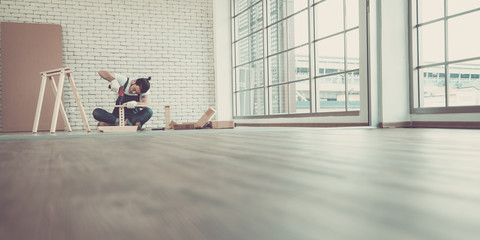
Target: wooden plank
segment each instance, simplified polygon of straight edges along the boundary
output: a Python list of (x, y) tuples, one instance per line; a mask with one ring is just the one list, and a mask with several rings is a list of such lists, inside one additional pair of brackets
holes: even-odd
[(55, 132), (55, 127), (57, 123), (58, 115), (61, 99), (61, 97), (63, 93), (63, 89), (65, 77), (65, 73), (62, 71), (60, 74), (58, 87), (57, 89), (57, 93), (55, 99), (54, 107), (50, 132), (53, 133)]
[[(67, 129), (67, 131), (71, 132), (72, 130), (71, 126), (69, 122), (67, 114), (66, 114), (64, 106), (62, 101), (60, 101), (60, 112), (65, 125)], [(54, 77), (50, 75), (49, 80), (51, 84), (54, 95), (55, 97), (57, 94), (57, 88)]]
[(211, 121), (211, 127), (214, 129), (229, 129), (234, 128), (234, 121)]
[(170, 124), (169, 126), (170, 118), (170, 106), (167, 106), (166, 104), (165, 109), (165, 113), (164, 111), (165, 117), (165, 130), (167, 130), (171, 129)]
[(80, 112), (84, 125), (85, 129), (89, 132), (91, 131), (83, 106), (78, 92), (74, 81), (73, 76), (71, 73), (68, 73), (67, 76), (69, 80), (70, 84), (74, 94), (76, 102)]
[(203, 128), (207, 123), (209, 121), (212, 119), (216, 112), (211, 106), (210, 108), (206, 110), (206, 111), (196, 123), (195, 126), (195, 128)]
[(45, 74), (50, 75), (59, 75), (62, 71), (62, 69), (65, 73), (70, 72), (74, 71), (73, 70), (73, 68), (67, 67), (65, 68), (61, 68), (49, 70), (41, 72), (40, 73), (41, 75)]
[(125, 117), (125, 113), (124, 115), (125, 109), (124, 107), (120, 107), (119, 110), (119, 126), (126, 126), (124, 125)]
[(43, 74), (41, 83), (40, 90), (38, 97), (36, 112), (34, 120), (34, 124), (33, 127), (32, 132), (35, 133), (38, 131), (38, 126), (40, 118), (43, 101), (43, 100), (45, 89), (47, 78), (46, 74)]
[(195, 129), (195, 123), (177, 123), (179, 124), (175, 124), (173, 127), (174, 130), (182, 130)]
[(97, 128), (100, 132), (109, 133), (121, 133), (136, 132), (137, 130), (137, 126), (98, 126)]

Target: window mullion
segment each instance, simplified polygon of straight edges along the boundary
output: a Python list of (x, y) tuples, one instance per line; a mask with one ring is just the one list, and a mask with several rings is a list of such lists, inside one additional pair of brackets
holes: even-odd
[(447, 20), (448, 0), (444, 0), (444, 44), (445, 42), (444, 48), (445, 60), (444, 58), (445, 63), (445, 67), (444, 72), (445, 70), (445, 78), (444, 76), (445, 85), (444, 83), (445, 89), (445, 106), (448, 107), (449, 105), (449, 86), (448, 82), (449, 78), (448, 72), (449, 74), (448, 65), (449, 58), (448, 53), (448, 45), (449, 47), (448, 40), (448, 24)]

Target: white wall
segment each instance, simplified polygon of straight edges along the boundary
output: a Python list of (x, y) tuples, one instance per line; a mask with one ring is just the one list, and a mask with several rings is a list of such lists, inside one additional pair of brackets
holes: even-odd
[(377, 6), (382, 11), (378, 19), (381, 19), (380, 30), (377, 30), (377, 34), (381, 34), (380, 39), (381, 43), (372, 46), (380, 54), (381, 68), (378, 81), (382, 81), (379, 85), (381, 92), (379, 98), (380, 110), (379, 121), (386, 123), (410, 121), (409, 80), (408, 31), (408, 1), (387, 0), (377, 1)]
[[(116, 97), (107, 89), (107, 82), (98, 77), (97, 71), (101, 69), (109, 70), (133, 77), (144, 77), (151, 76), (152, 103), (173, 103), (171, 118), (177, 122), (196, 121), (209, 106), (215, 107), (215, 90), (212, 0), (85, 0), (79, 1), (67, 0), (0, 0), (0, 21), (13, 22), (44, 23), (61, 24), (63, 31), (63, 56), (64, 66), (75, 68), (73, 75), (91, 126), (97, 126), (91, 114), (94, 108), (99, 107), (110, 109)], [(64, 100), (70, 121), (74, 129), (83, 129), (83, 124), (70, 89), (66, 88)], [(162, 108), (154, 108), (154, 117), (147, 123), (147, 127), (160, 127), (164, 125)]]
[(216, 115), (218, 120), (233, 120), (232, 80), (232, 52), (231, 47), (232, 43), (231, 34), (231, 15), (230, 0), (213, 0), (214, 49), (215, 67), (215, 81), (216, 85), (215, 98), (217, 114)]

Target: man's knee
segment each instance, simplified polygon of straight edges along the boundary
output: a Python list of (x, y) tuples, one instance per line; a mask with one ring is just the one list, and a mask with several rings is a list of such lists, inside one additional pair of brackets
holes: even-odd
[(150, 118), (153, 114), (153, 110), (152, 109), (147, 107), (147, 109), (146, 107), (148, 115)]
[(96, 119), (101, 115), (102, 111), (103, 110), (99, 108), (95, 108), (97, 109), (94, 109), (93, 114), (94, 119)]

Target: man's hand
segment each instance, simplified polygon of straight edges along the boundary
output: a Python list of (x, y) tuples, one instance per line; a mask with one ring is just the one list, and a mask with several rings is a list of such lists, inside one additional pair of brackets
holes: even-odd
[(137, 103), (136, 101), (130, 101), (126, 103), (127, 108), (132, 109), (136, 107)]
[(118, 81), (117, 80), (113, 80), (109, 83), (111, 83), (111, 90), (116, 93), (118, 93), (118, 91), (120, 87), (120, 85)]

